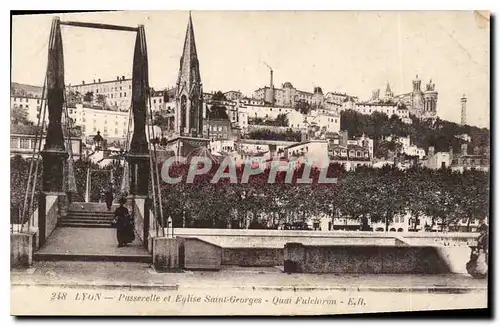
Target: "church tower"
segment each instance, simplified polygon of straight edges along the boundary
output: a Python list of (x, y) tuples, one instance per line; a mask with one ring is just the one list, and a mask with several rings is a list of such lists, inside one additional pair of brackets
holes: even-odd
[(175, 119), (176, 133), (180, 136), (203, 137), (203, 94), (199, 64), (196, 47), (192, 20), (190, 12), (187, 27), (182, 55), (180, 61), (180, 65), (176, 89), (176, 102)]
[(384, 99), (386, 102), (392, 100), (394, 96), (394, 94), (390, 86), (390, 84), (388, 80), (386, 87)]

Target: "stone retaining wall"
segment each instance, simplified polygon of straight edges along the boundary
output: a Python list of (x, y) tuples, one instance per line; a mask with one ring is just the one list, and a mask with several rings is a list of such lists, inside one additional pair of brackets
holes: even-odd
[(306, 246), (299, 243), (288, 243), (284, 250), (285, 272), (312, 273), (343, 273), (366, 274), (438, 274), (462, 272), (468, 259), (468, 247), (462, 247), (461, 252), (449, 254), (447, 248), (443, 247), (425, 246), (350, 246), (346, 245), (330, 246)]

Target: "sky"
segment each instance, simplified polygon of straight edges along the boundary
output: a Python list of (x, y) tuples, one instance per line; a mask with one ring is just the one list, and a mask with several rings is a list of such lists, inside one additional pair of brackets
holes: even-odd
[[(315, 86), (320, 86), (325, 94), (330, 91), (344, 92), (368, 100), (373, 90), (379, 88), (383, 94), (388, 81), (396, 94), (412, 91), (412, 81), (417, 74), (422, 81), (422, 88), (431, 78), (438, 92), (438, 117), (460, 123), (460, 99), (463, 93), (467, 96), (467, 123), (488, 128), (490, 121), (490, 32), (488, 21), (472, 11), (397, 12), (392, 11), (193, 11), (192, 16), (204, 92), (238, 90), (250, 96), (255, 89), (269, 84), (269, 66), (273, 67), (275, 87), (289, 80), (297, 89), (312, 91)], [(185, 11), (134, 11), (73, 14), (57, 14), (63, 20), (86, 21), (131, 26), (144, 25), (147, 39), (150, 85), (158, 89), (175, 86), (189, 13)], [(131, 76), (135, 34), (130, 32), (108, 31), (62, 26), (66, 84), (115, 79), (119, 76)], [(12, 81), (42, 86), (47, 63), (47, 50), (51, 21), (55, 15), (26, 15), (12, 17)]]

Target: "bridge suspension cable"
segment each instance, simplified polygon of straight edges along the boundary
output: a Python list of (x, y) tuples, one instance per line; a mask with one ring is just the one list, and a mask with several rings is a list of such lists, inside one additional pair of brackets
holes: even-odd
[(44, 80), (44, 84), (42, 90), (42, 96), (40, 106), (40, 111), (38, 115), (38, 119), (35, 132), (35, 142), (34, 144), (30, 162), (30, 166), (26, 188), (21, 219), (21, 232), (25, 232), (24, 228), (27, 227), (27, 232), (31, 232), (32, 217), (34, 213), (34, 208), (35, 192), (39, 177), (40, 152), (41, 150), (42, 139), (45, 127), (46, 107), (47, 107), (46, 94), (46, 87), (47, 75)]

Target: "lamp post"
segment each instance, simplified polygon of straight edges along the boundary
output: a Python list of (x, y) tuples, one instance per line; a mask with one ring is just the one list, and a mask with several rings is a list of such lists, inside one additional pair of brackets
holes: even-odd
[(167, 238), (173, 238), (174, 236), (172, 221), (172, 219), (170, 215), (169, 214), (167, 221)]

